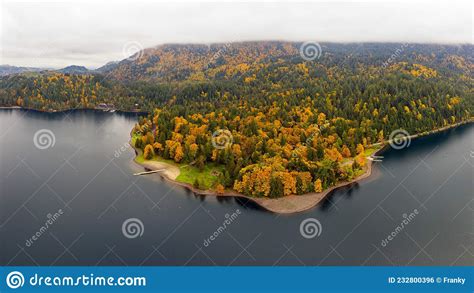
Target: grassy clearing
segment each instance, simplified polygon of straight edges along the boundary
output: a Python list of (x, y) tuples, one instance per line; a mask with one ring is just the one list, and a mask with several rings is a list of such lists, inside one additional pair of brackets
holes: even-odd
[[(211, 189), (215, 187), (218, 182), (219, 176), (224, 170), (224, 166), (211, 163), (206, 164), (203, 170), (201, 171), (196, 167), (185, 164), (181, 164), (177, 163), (172, 160), (163, 158), (161, 157), (155, 156), (150, 160), (166, 163), (180, 168), (180, 175), (176, 179), (176, 181), (193, 185), (197, 179), (200, 184), (200, 189)], [(143, 163), (146, 161), (144, 157), (142, 152), (138, 149), (138, 153), (134, 160), (139, 163)], [(134, 145), (137, 138), (137, 136), (133, 136), (131, 140), (132, 145)]]
[(145, 160), (142, 153), (138, 153), (140, 154), (136, 155), (135, 160), (136, 162), (140, 163), (144, 163), (145, 161)]
[(364, 169), (359, 169), (354, 171), (354, 174), (353, 178), (355, 178), (363, 174), (365, 171)]
[(223, 172), (225, 166), (213, 164), (206, 164), (202, 172), (197, 168), (193, 166), (185, 165), (180, 166), (180, 175), (176, 179), (177, 181), (192, 184), (196, 181), (196, 178), (200, 183), (200, 189), (212, 189), (218, 183), (218, 179), (219, 175)]
[(381, 148), (379, 147), (380, 148), (374, 147), (369, 148), (365, 149), (364, 154), (367, 157), (373, 154), (378, 150)]
[[(194, 185), (197, 179), (199, 182), (199, 188), (207, 190), (210, 189), (214, 189), (219, 181), (219, 175), (224, 172), (224, 166), (211, 163), (207, 163), (201, 172), (197, 167), (185, 164), (179, 164), (170, 159), (163, 159), (162, 157), (154, 156), (152, 160), (165, 163), (179, 167), (180, 173), (176, 179), (176, 181), (189, 184)], [(367, 157), (375, 153), (380, 148), (374, 147), (365, 149), (364, 154)], [(139, 163), (143, 163), (146, 161), (143, 156), (143, 153), (139, 150), (135, 160)], [(342, 165), (352, 164), (354, 158), (343, 158)], [(364, 170), (356, 170), (354, 173), (354, 177), (361, 176), (364, 172)], [(134, 145), (138, 136), (134, 135), (130, 142)]]
[(134, 146), (137, 138), (141, 136), (135, 133), (134, 132), (131, 138), (131, 142), (132, 146)]

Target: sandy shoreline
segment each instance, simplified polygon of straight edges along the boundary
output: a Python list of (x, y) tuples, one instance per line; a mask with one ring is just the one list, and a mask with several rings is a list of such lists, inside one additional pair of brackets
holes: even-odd
[[(372, 161), (368, 160), (363, 174), (349, 181), (341, 182), (319, 193), (309, 193), (301, 195), (293, 195), (277, 198), (251, 197), (232, 191), (227, 191), (223, 194), (219, 194), (212, 190), (203, 190), (197, 189), (190, 184), (176, 181), (180, 173), (180, 167), (163, 162), (148, 160), (142, 162), (138, 162), (135, 157), (134, 162), (148, 170), (161, 170), (158, 174), (163, 178), (172, 183), (186, 188), (197, 194), (204, 195), (209, 195), (225, 197), (238, 197), (247, 199), (267, 210), (275, 213), (288, 214), (300, 212), (310, 209), (314, 207), (333, 191), (337, 189), (360, 181), (372, 175)], [(468, 120), (422, 133), (409, 136), (410, 140), (440, 132), (466, 124), (474, 122), (472, 118)], [(376, 155), (383, 151), (388, 145), (388, 140), (387, 142), (374, 144), (372, 146), (379, 146), (381, 147), (371, 155)], [(53, 112), (48, 112), (14, 106), (0, 107), (0, 109), (20, 109), (36, 111), (47, 113), (55, 113)], [(69, 109), (70, 110), (62, 110), (57, 112), (76, 110), (80, 109)], [(133, 147), (138, 155), (141, 152)], [(81, 109), (82, 110), (96, 110), (94, 109)], [(117, 110), (117, 112), (127, 112), (121, 111)]]
[(167, 179), (172, 180), (176, 180), (180, 173), (179, 167), (171, 165), (167, 163), (156, 161), (149, 160), (145, 160), (144, 162), (135, 162), (144, 167), (148, 170), (163, 170), (158, 173), (160, 174)]
[[(372, 174), (372, 161), (368, 159), (364, 171), (364, 173), (349, 181), (341, 182), (319, 193), (309, 193), (301, 195), (291, 195), (279, 198), (250, 197), (233, 191), (227, 191), (223, 194), (219, 194), (212, 190), (203, 190), (197, 189), (190, 184), (179, 182), (175, 180), (180, 173), (178, 167), (167, 163), (155, 161), (146, 161), (142, 163), (133, 160), (138, 164), (149, 170), (164, 170), (158, 174), (168, 181), (172, 183), (186, 188), (199, 195), (210, 195), (220, 197), (238, 197), (247, 199), (255, 203), (261, 207), (271, 212), (282, 214), (289, 214), (301, 212), (313, 208), (318, 204), (332, 192), (339, 188), (356, 183), (371, 176)], [(473, 119), (447, 126), (424, 133), (412, 135), (408, 138), (414, 139), (444, 131), (465, 124), (472, 123)], [(370, 155), (378, 155), (389, 145), (386, 141), (384, 144), (375, 144), (371, 146), (379, 145), (381, 147)]]
[[(222, 194), (219, 194), (212, 190), (201, 190), (196, 188), (190, 184), (176, 181), (177, 176), (180, 174), (179, 167), (163, 162), (146, 160), (143, 162), (139, 162), (135, 159), (134, 162), (148, 170), (163, 170), (157, 173), (157, 174), (166, 180), (172, 183), (186, 188), (199, 195), (208, 195), (220, 197), (238, 197), (250, 200), (265, 209), (271, 212), (283, 214), (288, 214), (300, 212), (313, 208), (315, 206), (325, 198), (328, 194), (337, 189), (357, 182), (372, 175), (372, 161), (368, 160), (363, 174), (360, 175), (352, 180), (341, 182), (319, 193), (309, 193), (301, 195), (291, 195), (279, 198), (252, 197), (232, 191), (227, 191)], [(384, 149), (384, 146), (373, 153), (375, 155)], [(139, 154), (139, 150), (134, 149), (138, 155)], [(151, 175), (143, 175), (147, 176)]]

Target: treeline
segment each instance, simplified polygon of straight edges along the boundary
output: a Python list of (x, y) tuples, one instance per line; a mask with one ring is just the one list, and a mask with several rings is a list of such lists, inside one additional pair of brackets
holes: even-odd
[(101, 104), (107, 104), (109, 107), (127, 111), (151, 111), (156, 105), (157, 99), (147, 98), (143, 95), (148, 94), (146, 90), (141, 91), (140, 83), (137, 82), (131, 89), (125, 85), (113, 80), (108, 79), (101, 75), (86, 75), (66, 74), (54, 72), (50, 72), (43, 74), (34, 74), (5, 76), (0, 79), (0, 105), (5, 106), (17, 106), (45, 111), (63, 110), (72, 109), (92, 109), (97, 107)]
[[(473, 67), (467, 62), (458, 65), (462, 70), (443, 73), (448, 67), (440, 71), (422, 64), (399, 61), (383, 68), (370, 65), (359, 64), (356, 68), (345, 66), (327, 68), (320, 63), (301, 60), (297, 62), (292, 58), (280, 59), (258, 66), (254, 64), (244, 68), (240, 75), (231, 81), (218, 79), (212, 82), (182, 82), (179, 91), (149, 117), (141, 120), (135, 127), (136, 147), (143, 149), (147, 159), (157, 156), (183, 163), (196, 165), (201, 169), (207, 164), (217, 164), (225, 167), (216, 189), (230, 188), (248, 195), (276, 197), (322, 190), (342, 180), (348, 180), (359, 174), (365, 163), (364, 149), (375, 143), (386, 140), (393, 130), (402, 129), (414, 134), (470, 119), (473, 99), (472, 86), (472, 75), (464, 75), (463, 69)], [(224, 144), (219, 147), (219, 140)]]
[(206, 46), (190, 45), (170, 45), (146, 50), (137, 61), (124, 60), (101, 75), (72, 75), (56, 73), (11, 76), (0, 79), (0, 103), (40, 109), (92, 108), (101, 103), (114, 104), (116, 108), (127, 110), (139, 108), (150, 112), (149, 116), (141, 119), (134, 129), (135, 146), (143, 151), (146, 158), (160, 157), (191, 165), (203, 171), (206, 166), (220, 166), (219, 180), (215, 188), (221, 191), (227, 187), (248, 195), (276, 197), (284, 195), (320, 191), (341, 181), (350, 179), (362, 172), (365, 162), (365, 150), (373, 144), (387, 139), (393, 130), (402, 129), (411, 134), (419, 133), (470, 119), (474, 103), (473, 82), (473, 45), (456, 46), (389, 44), (322, 44), (320, 57), (312, 61), (302, 58), (298, 43), (258, 42)]

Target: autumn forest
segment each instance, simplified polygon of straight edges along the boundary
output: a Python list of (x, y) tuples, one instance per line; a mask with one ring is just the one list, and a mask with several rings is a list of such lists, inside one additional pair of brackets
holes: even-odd
[(473, 82), (473, 45), (457, 46), (409, 44), (340, 44), (322, 43), (319, 57), (311, 60), (301, 55), (301, 43), (277, 42), (248, 42), (210, 45), (166, 45), (144, 50), (129, 58), (83, 74), (72, 74), (51, 70), (5, 76), (0, 79), (0, 106), (17, 106), (44, 111), (75, 109), (95, 109), (104, 104), (113, 109), (148, 113), (139, 119), (132, 132), (132, 143), (142, 160), (159, 160), (180, 166), (190, 166), (182, 180), (199, 189), (212, 189), (219, 193), (232, 190), (249, 196), (274, 198), (289, 195), (319, 192), (340, 182), (353, 179), (364, 171), (368, 155), (379, 148), (395, 130), (402, 129), (410, 134), (418, 134), (471, 119), (474, 101)]

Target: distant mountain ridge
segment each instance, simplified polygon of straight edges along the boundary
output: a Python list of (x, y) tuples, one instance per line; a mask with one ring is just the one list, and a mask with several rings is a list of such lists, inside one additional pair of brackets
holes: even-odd
[[(56, 72), (68, 74), (82, 74), (105, 75), (109, 78), (121, 81), (130, 81), (139, 80), (164, 82), (183, 81), (224, 80), (244, 78), (252, 79), (266, 70), (274, 70), (278, 67), (284, 68), (292, 64), (304, 61), (302, 47), (307, 44), (318, 57), (310, 60), (326, 67), (345, 67), (352, 70), (361, 64), (385, 67), (399, 62), (420, 63), (436, 67), (444, 67), (448, 64), (472, 64), (474, 60), (474, 46), (469, 44), (459, 45), (416, 44), (396, 43), (311, 43), (276, 41), (255, 41), (251, 42), (222, 43), (209, 45), (199, 44), (167, 44), (145, 49), (123, 60), (109, 62), (94, 70), (90, 70), (83, 66), (73, 65), (57, 70), (9, 66), (0, 66), (0, 76), (27, 72), (31, 71), (36, 72)], [(455, 66), (455, 70), (462, 71), (466, 74), (472, 74), (473, 69), (468, 67), (462, 68)], [(457, 56), (462, 56), (460, 60)]]
[[(195, 113), (209, 113), (221, 109), (235, 108), (232, 113), (241, 113), (241, 117), (251, 112), (255, 117), (245, 122), (249, 127), (247, 134), (259, 135), (260, 114), (256, 110), (267, 113), (270, 106), (275, 111), (274, 118), (283, 121), (295, 120), (284, 127), (291, 127), (293, 122), (318, 123), (325, 126), (323, 117), (314, 116), (309, 120), (305, 113), (305, 106), (325, 114), (331, 114), (340, 137), (344, 137), (349, 128), (340, 128), (336, 116), (350, 119), (355, 124), (349, 127), (369, 126), (373, 118), (381, 124), (364, 135), (370, 135), (372, 142), (378, 141), (378, 133), (390, 119), (394, 125), (419, 132), (427, 116), (441, 126), (471, 117), (474, 101), (472, 89), (474, 66), (474, 45), (440, 45), (388, 43), (350, 43), (245, 42), (207, 45), (174, 44), (145, 49), (119, 62), (108, 63), (95, 71), (75, 65), (58, 70), (49, 70), (33, 74), (18, 74), (0, 78), (0, 105), (40, 109), (45, 111), (78, 108), (95, 108), (102, 104), (113, 104), (116, 109), (153, 112), (155, 107), (172, 109), (163, 121), (169, 124), (171, 117), (188, 115), (191, 110)], [(409, 124), (396, 124), (409, 116)], [(297, 111), (291, 111), (293, 105), (304, 105)], [(197, 116), (188, 118), (194, 121), (203, 119)], [(171, 135), (167, 134), (160, 143), (164, 143)], [(286, 114), (276, 114), (285, 110)]]
[(92, 72), (84, 66), (75, 65), (71, 65), (64, 68), (55, 71), (69, 74), (87, 74)]
[[(317, 58), (306, 58), (325, 67), (344, 66), (353, 69), (360, 64), (381, 66), (392, 65), (399, 62), (422, 63), (436, 67), (444, 67), (449, 63), (462, 64), (467, 61), (471, 65), (474, 61), (474, 46), (469, 44), (459, 45), (415, 44), (399, 43), (310, 43), (275, 41), (256, 41), (205, 45), (199, 44), (169, 44), (145, 49), (131, 57), (101, 68), (101, 73), (106, 73), (108, 77), (118, 80), (150, 80), (167, 82), (189, 80), (199, 81), (206, 80), (232, 79), (247, 75), (252, 71), (256, 74), (264, 69), (269, 70), (274, 68), (304, 61), (302, 54), (316, 54)], [(463, 56), (464, 61), (460, 60), (453, 62), (453, 56)], [(472, 68), (456, 68), (467, 73), (472, 72)], [(304, 52), (305, 48), (310, 50)]]
[(36, 72), (37, 74), (42, 72), (47, 73), (52, 71), (67, 74), (89, 74), (95, 71), (90, 70), (83, 66), (75, 65), (68, 66), (61, 69), (42, 68), (28, 67), (20, 67), (8, 65), (0, 65), (0, 76), (5, 76), (17, 74)]
[(117, 67), (120, 61), (111, 61), (100, 67), (95, 70), (95, 72), (101, 73), (108, 72), (112, 70), (116, 67)]
[(240, 42), (236, 43), (226, 43), (206, 45), (202, 44), (167, 44), (145, 49), (137, 53), (133, 56), (117, 63), (102, 72), (118, 80), (151, 80), (176, 81), (190, 79), (199, 79), (199, 75), (205, 71), (215, 71), (216, 68), (223, 66), (235, 66), (259, 62), (270, 57), (275, 58), (287, 56), (296, 56), (298, 53), (298, 47), (295, 43), (283, 42)]
[(39, 72), (44, 70), (48, 70), (45, 68), (25, 67), (20, 67), (8, 65), (0, 65), (0, 76), (4, 76), (8, 75), (21, 73), (26, 72)]

